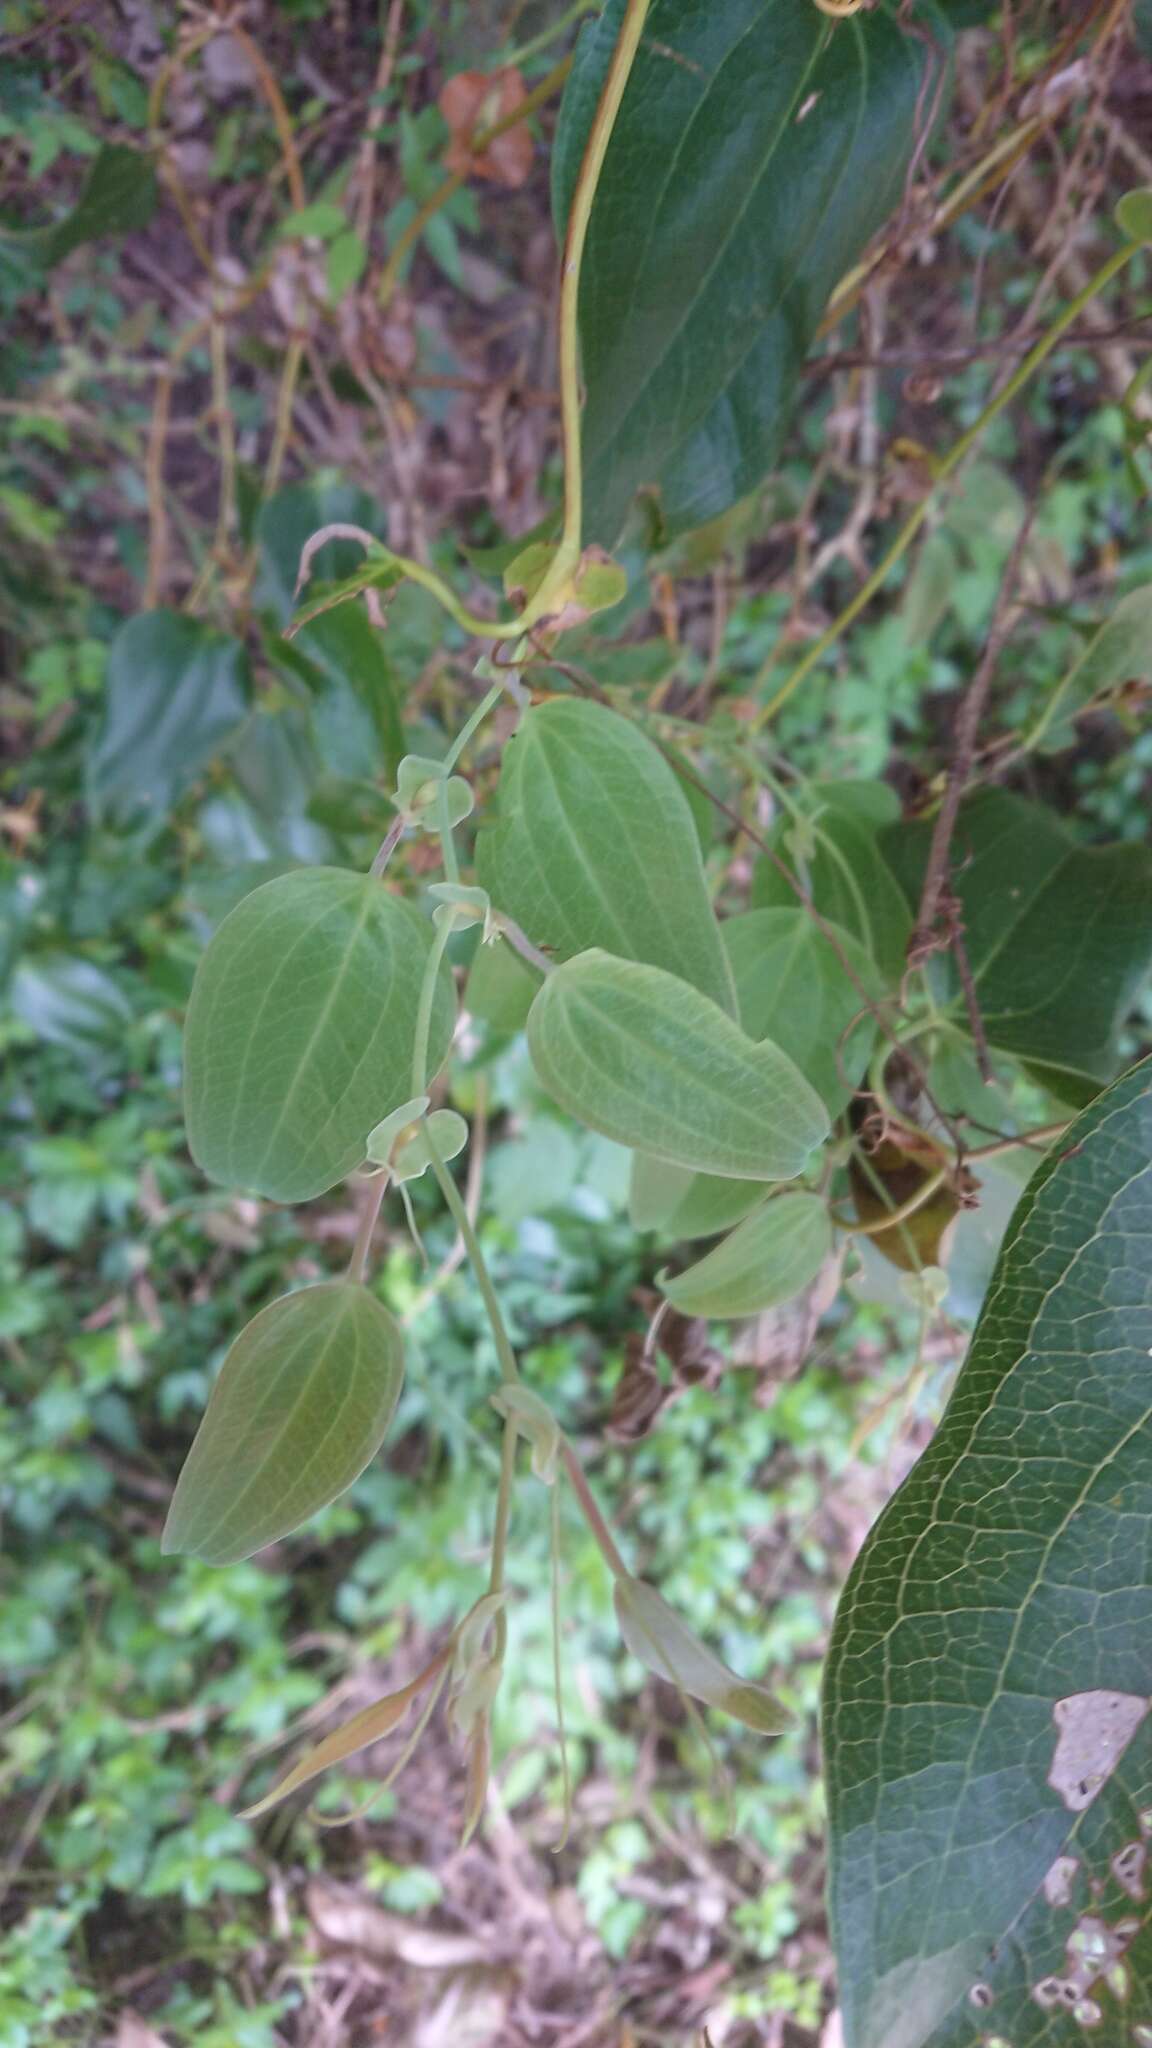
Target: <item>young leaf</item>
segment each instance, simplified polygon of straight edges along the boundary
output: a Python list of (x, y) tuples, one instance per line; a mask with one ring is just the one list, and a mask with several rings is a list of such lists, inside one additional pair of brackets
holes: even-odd
[(89, 760), (89, 793), (94, 810), (114, 824), (127, 824), (145, 817), (161, 827), (179, 796), (188, 788), (247, 717), (251, 687), (248, 659), (240, 642), (182, 614), (162, 608), (137, 614), (120, 628), (110, 649), (103, 715)]
[(678, 780), (656, 749), (630, 722), (601, 706), (577, 699), (555, 699), (529, 710), (506, 752), (500, 780), (500, 822), (480, 833), (477, 851), (478, 876), (496, 908), (510, 916), (537, 946), (563, 960), (593, 947), (675, 973), (735, 1016), (735, 997), (720, 934), (708, 896), (696, 832)]
[(662, 1272), (657, 1280), (668, 1300), (683, 1314), (716, 1318), (754, 1315), (802, 1292), (815, 1278), (832, 1248), (832, 1232), (825, 1204), (814, 1194), (795, 1192), (773, 1198), (744, 1220), (718, 1245), (687, 1271), (670, 1278)]
[[(368, 1131), (411, 1095), (411, 1062), (420, 993), (432, 938), (431, 926), (374, 877), (321, 867), (285, 875), (252, 892), (223, 920), (196, 974), (185, 1030), (185, 1109), (190, 1149), (201, 1168), (214, 1179), (287, 1202), (306, 1200), (330, 1188), (363, 1160)], [(429, 1072), (439, 1069), (451, 1042), (455, 1010), (450, 971), (442, 966), (433, 1003)]]
[(742, 1680), (696, 1637), (654, 1587), (634, 1577), (617, 1578), (613, 1596), (624, 1645), (650, 1671), (692, 1697), (729, 1714), (762, 1735), (779, 1735), (794, 1725), (794, 1716), (759, 1683)]
[[(953, 840), (953, 885), (961, 907), (966, 949), (989, 1043), (1048, 1068), (1057, 1087), (1061, 1070), (1103, 1081), (1116, 1069), (1116, 1037), (1152, 964), (1152, 851), (1136, 842), (1086, 848), (1075, 843), (1053, 812), (994, 789), (962, 806)], [(892, 827), (883, 834), (883, 848), (914, 904), (918, 899), (932, 828), (928, 823)], [(954, 963), (943, 958), (936, 965), (939, 993), (962, 1025), (966, 1015)]]
[(790, 1055), (835, 1116), (845, 1107), (868, 1065), (878, 1030), (876, 1015), (866, 1007), (881, 997), (884, 986), (870, 956), (852, 936), (830, 922), (828, 937), (804, 909), (756, 909), (724, 921), (722, 934), (736, 982), (741, 1024), (752, 1039), (770, 1038)]
[(249, 1323), (229, 1351), (173, 1496), (161, 1548), (196, 1555), (213, 1564), (236, 1562), (295, 1529), (347, 1489), (379, 1450), (396, 1406), (403, 1379), (403, 1341), (399, 1327), (387, 1310), (361, 1286), (338, 1280), (312, 1286), (273, 1302)]
[[(830, 293), (901, 198), (909, 160), (931, 103), (947, 37), (940, 19), (914, 37), (884, 8), (834, 22), (809, 0), (654, 0), (596, 195), (579, 304), (585, 386), (586, 539), (614, 543), (637, 488), (655, 489), (668, 536), (712, 521), (759, 484), (775, 458), (804, 357)], [(581, 38), (564, 99), (554, 155), (554, 211), (563, 225), (625, 2), (610, 0)]]
[(1122, 1852), (1140, 1849), (1152, 1798), (1152, 1596), (1147, 1562), (1152, 1535), (1148, 1455), (1152, 1336), (1152, 1064), (1145, 1062), (1100, 1096), (1058, 1142), (1025, 1191), (1006, 1236), (969, 1353), (935, 1437), (866, 1540), (838, 1606), (827, 1669), (823, 1721), (832, 1853), (831, 1902), (847, 2048), (958, 2048), (999, 2036), (1017, 2048), (1094, 2039), (1094, 2013), (1110, 2009), (1100, 2040), (1138, 2039), (1115, 1966), (1133, 1939), (1146, 1945), (1150, 1908), (1142, 1882), (1134, 1892), (1117, 1882)]
[[(799, 829), (786, 816), (769, 833), (769, 844), (809, 893), (816, 911), (860, 943), (889, 987), (898, 985), (904, 970), (906, 946), (911, 929), (911, 914), (877, 840), (880, 821), (864, 791), (876, 791), (875, 802), (894, 803), (893, 794), (882, 785), (816, 784), (810, 789), (811, 809), (807, 808)], [(798, 898), (770, 858), (762, 856), (753, 875), (752, 900), (754, 907), (798, 909)], [(810, 839), (811, 851), (795, 842)]]
[(540, 1080), (563, 1109), (606, 1136), (674, 1163), (727, 1177), (779, 1180), (797, 1177), (830, 1129), (824, 1106), (791, 1060), (774, 1045), (751, 1042), (718, 1006), (671, 974), (595, 950), (581, 954), (548, 976), (527, 1021), (529, 1047)]

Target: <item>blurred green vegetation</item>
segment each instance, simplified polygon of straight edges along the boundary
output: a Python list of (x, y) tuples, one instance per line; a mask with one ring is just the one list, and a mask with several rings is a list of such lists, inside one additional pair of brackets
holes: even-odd
[[(389, 1454), (316, 1523), (255, 1562), (219, 1570), (158, 1553), (167, 1498), (223, 1352), (242, 1320), (289, 1284), (339, 1270), (350, 1240), (348, 1199), (290, 1213), (206, 1188), (184, 1151), (179, 1098), (181, 1013), (206, 936), (245, 887), (299, 860), (366, 865), (386, 827), (396, 753), (443, 751), (467, 700), (462, 645), (416, 591), (396, 602), (366, 685), (362, 619), (282, 640), (302, 540), (331, 518), (385, 530), (389, 435), (408, 406), (434, 503), (452, 497), (444, 448), (461, 429), (443, 388), (407, 391), (382, 414), (365, 397), (361, 283), (437, 184), (447, 135), (434, 92), (445, 74), (548, 26), (549, 8), (413, 5), (382, 106), (373, 97), (382, 45), (376, 10), (353, 7), (344, 38), (319, 0), (282, 0), (260, 23), (306, 157), (309, 204), (344, 207), (370, 113), (383, 169), (371, 247), (318, 236), (323, 313), (283, 481), (261, 502), (287, 328), (265, 308), (230, 335), (236, 452), (227, 547), (215, 546), (219, 459), (209, 336), (190, 349), (164, 501), (175, 563), (160, 597), (187, 610), (165, 638), (155, 708), (176, 672), (192, 677), (178, 744), (158, 753), (117, 679), (149, 575), (148, 455), (157, 375), (209, 298), (163, 191), (128, 251), (101, 212), (96, 236), (68, 248), (101, 150), (140, 147), (171, 25), (126, 38), (115, 9), (83, 8), (62, 25), (33, 0), (3, 0), (0, 28), (14, 43), (0, 79), (0, 628), (0, 835), (0, 1043), (6, 1084), (0, 1174), (0, 1346), (3, 1358), (0, 1776), (8, 1825), (0, 1865), (1, 2048), (104, 2041), (127, 2009), (181, 2048), (261, 2048), (317, 2040), (310, 1874), (352, 1879), (393, 1914), (453, 1927), (468, 1883), (507, 1903), (499, 1862), (480, 1844), (454, 1862), (459, 1786), (446, 1745), (345, 1835), (281, 1818), (257, 1831), (232, 1814), (270, 1780), (266, 1749), (330, 1695), (358, 1706), (482, 1589), (491, 1499), (490, 1342), (471, 1280), (456, 1271), (428, 1301), (425, 1268), (391, 1202), (382, 1296), (410, 1321), (413, 1357)], [(800, 1715), (797, 1734), (771, 1746), (725, 1726), (710, 1760), (672, 1698), (619, 1655), (604, 1567), (580, 1522), (564, 1521), (565, 1660), (576, 1819), (565, 1847), (553, 1709), (546, 1497), (525, 1492), (513, 1530), (510, 1670), (496, 1713), (497, 1794), (544, 1892), (571, 1893), (607, 1972), (658, 1952), (662, 1934), (703, 1960), (719, 1951), (731, 2027), (783, 2013), (811, 2040), (826, 2004), (814, 1718), (822, 1643), (848, 1555), (935, 1409), (963, 1338), (937, 1328), (928, 1347), (912, 1309), (839, 1311), (799, 1378), (772, 1392), (747, 1366), (680, 1394), (640, 1444), (613, 1445), (605, 1430), (628, 1339), (645, 1328), (656, 1258), (626, 1225), (620, 1154), (563, 1126), (532, 1080), (520, 1041), (476, 1031), (460, 1096), (487, 1091), (484, 1245), (530, 1380), (581, 1444), (635, 1561), (734, 1666), (771, 1682)], [(1089, 348), (1071, 348), (1014, 421), (1003, 420), (903, 580), (781, 716), (773, 742), (805, 771), (916, 782), (937, 769), (956, 695), (974, 667), (1021, 502), (1019, 476), (1043, 488), (1028, 612), (996, 690), (996, 730), (1026, 723), (1117, 597), (1152, 578), (1130, 423)], [(572, 654), (587, 670), (688, 717), (700, 691), (712, 702), (717, 792), (744, 698), (795, 615), (786, 573), (799, 521), (840, 532), (860, 486), (850, 458), (830, 463), (814, 508), (809, 492), (835, 426), (821, 378), (766, 492), (714, 555), (670, 562), (688, 625), (672, 647), (648, 582)], [(435, 379), (483, 378), (483, 338), (452, 342), (442, 294), (459, 286), (473, 327), (493, 301), (475, 247), (507, 286), (547, 215), (543, 158), (527, 194), (484, 201), (461, 189), (425, 241), (406, 318)], [(268, 106), (224, 72), (181, 112), (198, 214), (236, 262), (254, 266), (291, 218), (287, 195), (246, 228), (281, 159)], [(1145, 833), (1152, 735), (1120, 710), (1062, 755), (1033, 760), (1027, 780), (1087, 838)], [(1013, 320), (1037, 275), (1012, 208), (953, 229), (946, 273), (964, 322), (978, 268), (992, 342)], [(985, 402), (988, 363), (963, 364), (911, 424), (947, 442)], [(479, 548), (505, 538), (459, 448), (458, 532)], [(421, 1182), (415, 1210), (433, 1272), (450, 1252), (451, 1231)], [(902, 369), (871, 397), (882, 438), (910, 428)], [(831, 560), (821, 597), (829, 616), (856, 585), (852, 555)], [(373, 1779), (343, 1776), (318, 1795), (330, 1814), (371, 1793)], [(325, 445), (325, 374), (353, 423), (341, 447)], [(916, 279), (897, 296), (905, 331), (916, 334)], [(434, 520), (429, 546), (455, 562), (445, 520)]]

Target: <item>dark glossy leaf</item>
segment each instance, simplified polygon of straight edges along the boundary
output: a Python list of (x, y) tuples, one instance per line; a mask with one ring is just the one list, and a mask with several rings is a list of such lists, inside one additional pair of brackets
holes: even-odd
[(162, 1539), (163, 1550), (192, 1553), (215, 1565), (234, 1562), (289, 1533), (346, 1491), (379, 1449), (395, 1409), (403, 1379), (403, 1339), (394, 1317), (364, 1288), (343, 1280), (312, 1286), (278, 1300), (258, 1314), (231, 1346), (175, 1491)]
[[(580, 326), (587, 401), (584, 424), (588, 540), (615, 542), (637, 489), (654, 487), (668, 536), (715, 519), (759, 484), (776, 457), (803, 360), (830, 293), (901, 199), (929, 53), (946, 35), (938, 16), (914, 39), (883, 9), (834, 23), (808, 0), (654, 0), (594, 204), (581, 293)], [(564, 101), (553, 166), (555, 211), (565, 220), (589, 128), (624, 10), (624, 0), (609, 0), (601, 16), (583, 31)]]
[[(883, 784), (812, 784), (800, 824), (783, 817), (768, 835), (769, 844), (795, 877), (806, 887), (816, 910), (859, 942), (891, 989), (899, 986), (912, 922), (907, 903), (887, 864), (877, 839), (879, 812), (896, 801)], [(752, 899), (755, 907), (796, 909), (798, 898), (773, 861), (762, 854), (754, 873)]]
[(709, 899), (695, 825), (678, 780), (656, 748), (628, 720), (599, 705), (577, 699), (555, 699), (529, 710), (505, 754), (499, 789), (500, 823), (481, 832), (477, 852), (478, 875), (496, 908), (515, 919), (535, 945), (564, 960), (593, 947), (668, 970), (735, 1015), (735, 995), (720, 933)]
[(96, 814), (122, 825), (150, 818), (162, 826), (175, 803), (242, 724), (247, 714), (251, 687), (247, 656), (240, 642), (176, 611), (161, 609), (139, 614), (122, 625), (110, 648), (103, 716), (89, 759), (89, 794)]
[(536, 1071), (550, 1094), (564, 1109), (603, 1135), (677, 1164), (732, 1178), (783, 1180), (799, 1176), (830, 1127), (824, 1106), (790, 1059), (773, 1045), (753, 1043), (721, 1008), (689, 985), (659, 969), (590, 950), (549, 974), (528, 1019), (528, 1041)]
[(1152, 1068), (1145, 1062), (1090, 1105), (1040, 1167), (1014, 1213), (965, 1365), (935, 1438), (868, 1538), (839, 1603), (827, 1670), (823, 1728), (832, 1852), (831, 1898), (847, 2048), (1032, 2048), (1141, 2042), (1152, 2021), (1152, 1906), (1143, 1874), (1152, 1819), (1152, 1500), (1148, 1454), (1152, 1391)]
[[(1052, 812), (1000, 791), (989, 791), (962, 808), (953, 839), (952, 881), (962, 909), (966, 944), (986, 1032), (992, 1045), (1049, 1069), (1058, 1087), (1061, 1069), (1103, 1081), (1116, 1069), (1116, 1036), (1152, 966), (1152, 852), (1135, 842), (1101, 847), (1078, 846)], [(929, 823), (892, 827), (881, 842), (912, 903), (917, 902), (932, 829)], [(943, 959), (935, 966), (940, 994), (962, 1026), (965, 1012), (954, 968)]]
[[(185, 1029), (185, 1104), (189, 1144), (196, 1161), (211, 1178), (286, 1202), (306, 1200), (334, 1185), (365, 1158), (367, 1136), (377, 1123), (412, 1096), (412, 1058), (420, 993), (432, 938), (432, 925), (373, 877), (320, 867), (284, 875), (247, 895), (220, 925), (197, 971)], [(432, 1015), (428, 1073), (435, 1074), (447, 1054), (456, 1017), (450, 972), (442, 964)]]

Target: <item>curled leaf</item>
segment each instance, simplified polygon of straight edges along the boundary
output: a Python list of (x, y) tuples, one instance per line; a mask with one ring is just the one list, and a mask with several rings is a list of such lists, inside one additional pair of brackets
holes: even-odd
[(546, 1484), (553, 1484), (561, 1445), (560, 1429), (547, 1405), (531, 1390), (521, 1385), (509, 1385), (502, 1388), (490, 1398), (491, 1405), (504, 1419), (515, 1422), (517, 1429), (530, 1443), (533, 1474)]
[(722, 1242), (686, 1271), (671, 1278), (662, 1272), (657, 1279), (667, 1299), (685, 1314), (721, 1318), (753, 1315), (793, 1297), (811, 1285), (832, 1248), (832, 1231), (826, 1208), (817, 1195), (802, 1191), (777, 1196), (740, 1222)]
[(794, 1716), (776, 1700), (764, 1686), (740, 1679), (694, 1635), (654, 1587), (634, 1577), (618, 1577), (615, 1586), (616, 1611), (625, 1646), (651, 1671), (699, 1701), (722, 1710), (761, 1734), (778, 1736), (794, 1725)]
[(378, 1701), (354, 1716), (339, 1729), (316, 1745), (261, 1799), (241, 1813), (240, 1818), (250, 1820), (264, 1813), (325, 1771), (394, 1731), (420, 1693), (445, 1671), (454, 1646), (450, 1639), (408, 1685)]

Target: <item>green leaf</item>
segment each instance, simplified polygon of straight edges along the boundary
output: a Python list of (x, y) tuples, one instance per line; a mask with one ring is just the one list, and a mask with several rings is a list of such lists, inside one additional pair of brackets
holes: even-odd
[(1152, 187), (1135, 188), (1124, 194), (1117, 203), (1115, 209), (1115, 218), (1123, 234), (1131, 241), (1142, 244), (1152, 244)]
[(771, 1039), (787, 1052), (835, 1116), (846, 1106), (867, 1068), (878, 1030), (876, 1017), (865, 1007), (883, 995), (882, 981), (867, 952), (851, 935), (828, 922), (829, 937), (802, 908), (754, 910), (724, 921), (722, 933), (736, 982), (741, 1024), (752, 1039)]
[(332, 240), (327, 251), (326, 278), (329, 299), (336, 302), (359, 283), (367, 264), (367, 249), (361, 236), (353, 229), (347, 229)]
[(672, 1278), (662, 1272), (657, 1280), (668, 1300), (683, 1314), (718, 1318), (755, 1315), (802, 1292), (815, 1279), (832, 1247), (832, 1231), (825, 1204), (814, 1194), (795, 1192), (773, 1198), (739, 1224), (725, 1239), (693, 1266)]
[(779, 1735), (794, 1725), (794, 1716), (762, 1685), (741, 1679), (699, 1640), (653, 1586), (631, 1576), (617, 1578), (614, 1588), (616, 1613), (626, 1648), (649, 1670), (692, 1697), (727, 1713), (763, 1735)]
[[(887, 8), (834, 23), (808, 0), (654, 0), (595, 197), (581, 291), (580, 330), (585, 386), (586, 540), (614, 543), (637, 489), (656, 487), (668, 537), (713, 520), (756, 487), (773, 464), (789, 416), (800, 369), (830, 293), (901, 199), (908, 163), (933, 87), (922, 98), (927, 64), (946, 39), (939, 16), (919, 39), (902, 31)], [(564, 222), (625, 2), (609, 0), (600, 17), (583, 31), (564, 99), (554, 155), (554, 211)]]
[(1025, 2048), (1085, 2041), (1136, 2042), (1152, 2012), (1148, 2000), (1152, 1905), (1140, 1876), (1152, 1802), (1152, 1586), (1147, 1563), (1152, 1534), (1148, 1457), (1152, 1337), (1152, 1066), (1145, 1062), (1099, 1098), (1069, 1130), (1032, 1179), (1012, 1220), (966, 1362), (935, 1438), (868, 1538), (839, 1603), (827, 1669), (823, 1726), (832, 1852), (831, 1900), (847, 2048), (977, 2048), (994, 2040)]
[(146, 227), (155, 209), (157, 194), (155, 171), (148, 155), (125, 144), (105, 144), (99, 148), (87, 173), (77, 204), (67, 217), (53, 226), (25, 231), (0, 230), (0, 241), (17, 241), (34, 249), (49, 264), (57, 263), (81, 245), (110, 234), (126, 234)]
[(314, 238), (329, 241), (347, 228), (347, 217), (343, 208), (334, 202), (321, 200), (312, 203), (290, 214), (281, 222), (277, 232), (279, 239)]
[[(185, 1030), (185, 1108), (190, 1149), (201, 1168), (214, 1179), (285, 1202), (306, 1200), (327, 1190), (365, 1159), (369, 1131), (411, 1095), (411, 1063), (420, 993), (433, 935), (429, 924), (374, 877), (317, 867), (281, 876), (247, 895), (218, 928), (197, 970)], [(455, 1009), (450, 972), (442, 964), (432, 1011), (429, 1072), (434, 1074), (446, 1057), (454, 1025)]]
[(505, 939), (497, 938), (490, 942), (477, 945), (464, 993), (464, 1008), (496, 1032), (515, 1033), (524, 1029), (533, 1001), (541, 983), (540, 973), (523, 960)]
[(248, 659), (240, 642), (180, 613), (164, 609), (140, 613), (120, 627), (109, 652), (103, 717), (89, 757), (89, 795), (96, 814), (121, 825), (147, 817), (162, 825), (175, 803), (247, 717), (251, 687)]
[(775, 1180), (796, 1178), (829, 1131), (829, 1121), (823, 1105), (790, 1059), (774, 1045), (753, 1043), (716, 1004), (662, 969), (622, 960), (593, 949), (550, 973), (528, 1019), (528, 1042), (537, 1073), (550, 1094), (569, 1113), (613, 1140), (678, 1164), (727, 1177)]
[[(1052, 812), (1000, 791), (988, 791), (961, 808), (953, 840), (952, 876), (964, 923), (965, 943), (989, 1043), (1043, 1066), (1106, 1080), (1116, 1068), (1118, 1033), (1152, 965), (1152, 852), (1135, 842), (1092, 848), (1076, 845)], [(918, 899), (933, 827), (927, 823), (894, 827), (883, 834), (882, 845), (913, 904)], [(966, 1016), (954, 965), (941, 958), (937, 970), (941, 995), (962, 1025)]]
[(500, 823), (479, 833), (477, 871), (496, 908), (516, 920), (535, 945), (564, 960), (593, 947), (674, 973), (735, 1015), (735, 996), (719, 930), (709, 899), (696, 831), (678, 780), (655, 747), (630, 722), (601, 706), (576, 699), (556, 699), (529, 710), (506, 752), (499, 785)]
[(1040, 746), (1043, 752), (1055, 752), (1076, 742), (1075, 718), (1078, 712), (1101, 692), (1111, 690), (1130, 680), (1152, 681), (1152, 584), (1142, 585), (1125, 596), (1062, 678), (1028, 736), (1029, 746)]
[[(812, 784), (799, 829), (788, 817), (782, 818), (768, 834), (768, 844), (809, 892), (816, 911), (858, 941), (890, 987), (899, 985), (912, 921), (904, 897), (888, 866), (877, 839), (879, 806), (895, 800), (883, 784)], [(752, 900), (755, 907), (796, 909), (798, 898), (772, 861), (763, 855), (753, 873)], [(796, 841), (810, 838), (811, 851)]]
[(343, 697), (354, 696), (367, 714), (378, 747), (373, 760), (360, 759), (361, 773), (376, 769), (389, 782), (394, 776), (405, 746), (398, 683), (384, 637), (372, 624), (363, 608), (353, 602), (320, 613), (296, 632), (292, 645), (324, 678), (318, 697), (322, 712), (334, 713)]
[(161, 1541), (164, 1552), (188, 1552), (216, 1565), (238, 1561), (292, 1531), (345, 1492), (379, 1450), (394, 1412), (403, 1380), (403, 1341), (399, 1326), (385, 1308), (361, 1286), (337, 1280), (311, 1286), (272, 1303), (249, 1323), (229, 1351), (176, 1488)]

